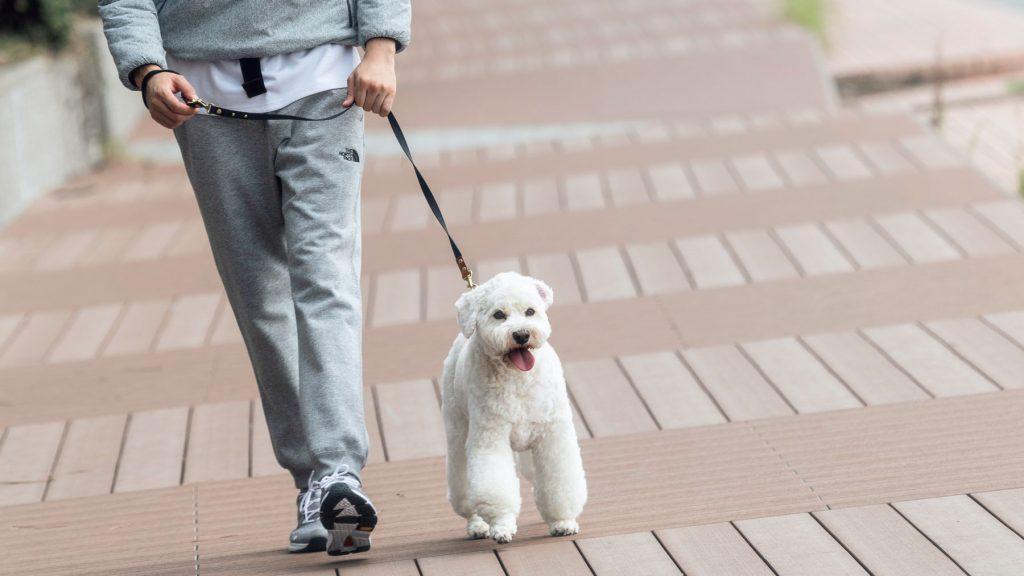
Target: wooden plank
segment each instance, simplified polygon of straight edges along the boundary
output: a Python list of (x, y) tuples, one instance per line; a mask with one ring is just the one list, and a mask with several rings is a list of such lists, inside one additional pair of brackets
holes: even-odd
[(957, 357), (945, 347), (918, 327), (909, 324), (865, 329), (864, 334), (905, 370), (922, 386), (934, 395), (939, 397), (988, 392), (997, 390), (998, 388)]
[(156, 259), (164, 253), (170, 245), (183, 223), (179, 221), (165, 221), (152, 223), (144, 227), (140, 233), (126, 251), (123, 258), (127, 262), (137, 262)]
[(34, 503), (42, 500), (62, 439), (65, 423), (61, 421), (48, 423), (19, 425), (9, 427), (0, 446), (0, 506)]
[(548, 284), (554, 292), (556, 303), (561, 305), (582, 303), (582, 296), (571, 259), (568, 254), (558, 253), (527, 255), (526, 262), (527, 273), (531, 276), (542, 280)]
[(936, 262), (960, 259), (962, 257), (955, 247), (942, 237), (915, 213), (906, 212), (876, 216), (875, 219), (885, 231), (902, 249), (910, 258), (913, 262), (920, 263)]
[[(411, 560), (403, 560), (399, 561), (375, 563), (370, 564), (358, 562), (344, 562), (338, 569), (339, 576), (421, 576), (420, 572), (417, 568), (416, 562)], [(331, 573), (328, 571), (327, 576)], [(426, 576), (425, 572), (422, 576)]]
[(675, 244), (685, 263), (697, 288), (704, 289), (740, 285), (747, 281), (721, 241), (716, 236), (702, 236), (675, 239)]
[(986, 375), (1002, 388), (1017, 388), (1024, 387), (1024, 350), (987, 326), (977, 318), (956, 319), (930, 322), (924, 324), (957, 353)]
[(12, 338), (15, 332), (23, 322), (24, 316), (20, 314), (13, 314), (11, 315), (4, 315), (0, 316), (0, 355), (4, 352), (5, 347)]
[(766, 376), (786, 397), (791, 405), (800, 413), (806, 413), (859, 407), (863, 404), (805, 348), (795, 338), (782, 338), (745, 343), (741, 345)]
[(217, 315), (210, 333), (209, 340), (209, 345), (215, 345), (238, 344), (244, 342), (235, 316), (231, 307), (226, 298), (222, 298)]
[(1018, 534), (1024, 533), (1024, 488), (984, 492), (979, 492), (972, 495), (974, 499)]
[(526, 180), (523, 184), (523, 210), (526, 217), (560, 212), (561, 207), (559, 198), (557, 181), (552, 178)]
[[(515, 257), (481, 260), (474, 264), (474, 278), (476, 282), (486, 281), (500, 273), (510, 271), (521, 272), (522, 268), (520, 260)], [(449, 267), (449, 275), (452, 271)]]
[(419, 194), (400, 194), (392, 197), (392, 212), (390, 226), (391, 231), (401, 231), (418, 230), (425, 227), (430, 216), (427, 206)]
[(46, 495), (47, 501), (109, 494), (113, 487), (114, 477), (121, 449), (127, 416), (122, 414), (73, 420), (69, 423), (64, 444)]
[(514, 182), (490, 183), (481, 187), (478, 193), (478, 222), (485, 222), (512, 219), (517, 216), (517, 206), (516, 187)]
[(690, 286), (676, 256), (668, 245), (663, 242), (640, 244), (630, 244), (625, 247), (640, 286), (641, 292), (646, 295), (663, 294), (688, 290)]
[(119, 356), (146, 352), (150, 350), (165, 316), (170, 308), (170, 300), (149, 300), (129, 303), (122, 318), (115, 329), (114, 333), (102, 352), (103, 356)]
[(82, 259), (80, 265), (85, 266), (96, 266), (110, 264), (119, 261), (134, 237), (139, 233), (139, 229), (135, 227), (119, 227), (115, 228), (106, 228), (101, 231), (99, 237), (93, 244), (90, 250)]
[(498, 553), (508, 576), (594, 576), (572, 541), (564, 540), (557, 540), (550, 542), (539, 543), (526, 547), (514, 547), (501, 550)]
[(181, 256), (201, 253), (209, 249), (209, 243), (203, 220), (196, 218), (185, 222), (182, 228), (169, 246), (166, 252), (166, 256)]
[(89, 229), (69, 232), (64, 234), (53, 243), (41, 254), (35, 263), (34, 270), (50, 272), (70, 269), (80, 264), (98, 238), (100, 232), (95, 229)]
[(90, 360), (96, 358), (100, 348), (121, 313), (123, 307), (121, 303), (82, 308), (76, 312), (69, 325), (57, 342), (48, 359), (52, 363), (69, 362)]
[(124, 492), (180, 485), (189, 414), (187, 407), (135, 412), (130, 417), (120, 463), (114, 485), (114, 492)]
[(677, 162), (652, 165), (647, 168), (649, 178), (652, 185), (655, 199), (659, 201), (671, 201), (694, 198), (695, 194), (693, 186), (683, 166)]
[(284, 469), (278, 464), (273, 449), (272, 443), (261, 400), (257, 398), (253, 401), (251, 421), (251, 431), (250, 450), (251, 454), (249, 474), (253, 477), (267, 476), (283, 473)]
[(386, 461), (381, 430), (377, 416), (377, 411), (376, 400), (370, 389), (364, 389), (363, 400), (364, 420), (367, 431), (369, 444), (367, 460), (367, 464), (371, 464)]
[(945, 169), (963, 166), (965, 162), (951, 147), (935, 135), (930, 134), (901, 137), (900, 143), (923, 167), (930, 169)]
[(960, 576), (964, 574), (956, 565), (889, 505), (877, 505), (815, 512), (814, 514), (835, 538), (875, 576), (904, 576), (910, 574), (918, 574), (932, 576)]
[(383, 441), (389, 461), (440, 455), (444, 454), (446, 449), (444, 428), (437, 396), (432, 382), (428, 380), (418, 380), (406, 382), (381, 384), (374, 387), (377, 399), (383, 433)]
[(757, 551), (761, 554), (780, 576), (858, 575), (863, 576), (868, 575), (854, 558), (807, 513), (738, 521), (735, 525)]
[(373, 326), (384, 326), (416, 322), (420, 321), (420, 271), (415, 269), (406, 269), (397, 271), (383, 272), (377, 275), (376, 282), (376, 291), (373, 301), (373, 311), (371, 317)]
[(623, 206), (641, 204), (651, 201), (641, 175), (636, 169), (614, 169), (607, 173), (609, 192), (614, 206)]
[(725, 417), (674, 352), (660, 352), (649, 354), (625, 356), (620, 359), (623, 367), (661, 428), (680, 428), (713, 424), (725, 422)]
[(739, 193), (739, 188), (722, 159), (706, 159), (691, 162), (690, 167), (699, 188), (703, 196), (714, 196)]
[(618, 247), (613, 246), (601, 248), (582, 250), (578, 251), (576, 255), (585, 292), (589, 302), (598, 302), (626, 298), (632, 298), (637, 296), (637, 292)]
[(46, 356), (55, 341), (65, 328), (71, 311), (63, 310), (54, 311), (38, 312), (30, 314), (28, 318), (0, 356), (0, 368), (38, 363)]
[(896, 503), (892, 505), (972, 576), (998, 576), (1016, 574), (1024, 564), (1024, 540), (966, 495), (944, 497)]
[(925, 216), (940, 229), (968, 255), (976, 257), (992, 256), (1011, 253), (1015, 250), (1009, 243), (981, 222), (972, 214), (962, 209), (956, 208), (936, 209), (925, 212)]
[(617, 576), (631, 574), (650, 576), (677, 576), (683, 574), (651, 532), (638, 532), (595, 538), (584, 538), (576, 541), (577, 546), (596, 576)]
[(421, 576), (504, 576), (504, 572), (494, 552), (489, 550), (423, 558), (418, 560)]
[(793, 256), (804, 273), (809, 276), (848, 272), (852, 272), (854, 268), (850, 262), (816, 224), (803, 224), (780, 227), (776, 229), (777, 235), (786, 248)]
[(171, 306), (167, 321), (157, 339), (155, 350), (160, 351), (176, 350), (201, 347), (204, 343), (209, 332), (221, 297), (221, 293), (212, 293), (194, 294), (182, 296), (175, 300)]
[(456, 314), (454, 304), (465, 288), (465, 284), (461, 280), (458, 274), (454, 273), (451, 265), (428, 267), (426, 275), (427, 288), (426, 305), (426, 314), (427, 320), (433, 320), (449, 318), (454, 318)]
[(838, 332), (834, 333), (812, 335), (803, 338), (809, 347), (865, 402), (870, 405), (919, 400), (930, 398), (927, 393), (876, 349), (855, 332)]
[(656, 531), (656, 535), (687, 576), (770, 576), (774, 574), (770, 569), (730, 523), (712, 524), (660, 530)]
[(1020, 346), (1024, 346), (1024, 311), (998, 313), (984, 316), (984, 320), (994, 326), (1004, 334)]
[(595, 437), (650, 431), (658, 428), (641, 399), (637, 395), (630, 383), (613, 359), (604, 359), (579, 362), (567, 363), (564, 368), (568, 387), (591, 431)]
[(972, 208), (985, 219), (992, 223), (1005, 237), (1009, 239), (1019, 248), (1024, 248), (1024, 205), (1018, 200), (1006, 200), (976, 204)]
[(446, 222), (449, 226), (460, 225), (466, 225), (473, 222), (474, 196), (474, 192), (472, 188), (468, 187), (458, 187), (454, 188), (446, 188), (439, 197), (439, 202), (444, 214)]
[(826, 168), (836, 180), (842, 182), (872, 177), (871, 169), (859, 157), (851, 146), (842, 144), (818, 147), (815, 151)]
[(565, 180), (565, 188), (566, 206), (569, 211), (574, 211), (592, 210), (604, 208), (605, 204), (600, 175), (595, 173), (569, 175)]
[(193, 409), (184, 469), (184, 483), (245, 478), (249, 476), (250, 422), (251, 403), (247, 400), (229, 402), (197, 405)]
[(862, 142), (858, 143), (859, 149), (879, 173), (886, 175), (903, 173), (913, 171), (914, 167), (891, 143), (883, 141), (873, 141), (871, 142)]
[(824, 184), (828, 182), (828, 178), (815, 162), (802, 151), (792, 150), (794, 151), (783, 151), (775, 153), (775, 158), (790, 182), (796, 186), (807, 186)]
[(754, 192), (765, 191), (782, 188), (784, 184), (780, 176), (764, 153), (756, 153), (732, 157), (731, 162), (745, 189)]
[(364, 234), (377, 234), (381, 232), (388, 213), (389, 205), (393, 198), (371, 198), (365, 197), (361, 199), (361, 228)]
[(684, 358), (730, 420), (746, 420), (794, 414), (793, 410), (739, 351), (736, 347), (731, 346), (689, 349), (683, 352)]
[(768, 281), (798, 277), (799, 273), (789, 259), (767, 231), (761, 230), (749, 230), (726, 233), (726, 239), (751, 278), (755, 282)]
[(825, 227), (853, 259), (861, 269), (872, 269), (904, 265), (908, 263), (907, 259), (900, 254), (887, 239), (880, 234), (868, 221), (861, 219), (849, 219), (824, 222)]

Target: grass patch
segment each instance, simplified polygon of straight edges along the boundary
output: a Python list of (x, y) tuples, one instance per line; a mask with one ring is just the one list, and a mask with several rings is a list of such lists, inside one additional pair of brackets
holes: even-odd
[(1006, 88), (1008, 94), (1015, 95), (1024, 93), (1024, 78), (1015, 78), (1007, 81)]
[(826, 27), (828, 12), (828, 0), (783, 0), (783, 14), (787, 19), (811, 32), (823, 42), (826, 42)]

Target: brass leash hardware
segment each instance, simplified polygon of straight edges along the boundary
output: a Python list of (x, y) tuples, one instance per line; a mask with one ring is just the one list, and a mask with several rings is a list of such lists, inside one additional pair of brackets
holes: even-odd
[(200, 98), (197, 97), (192, 99), (185, 101), (186, 105), (192, 108), (200, 108), (205, 109), (208, 113), (213, 105), (207, 102)]
[(473, 276), (472, 271), (460, 256), (456, 261), (463, 279), (466, 283), (468, 289), (472, 289), (476, 287), (476, 285), (473, 281)]

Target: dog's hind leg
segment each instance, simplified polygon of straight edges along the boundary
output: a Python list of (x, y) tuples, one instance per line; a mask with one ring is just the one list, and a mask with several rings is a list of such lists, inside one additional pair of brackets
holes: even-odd
[(492, 427), (480, 426), (472, 422), (467, 447), (468, 499), (473, 509), (490, 527), (490, 536), (498, 543), (510, 543), (517, 530), (517, 519), (520, 509), (519, 480), (516, 472), (514, 454), (509, 441), (509, 425), (499, 424)]
[(587, 498), (587, 490), (583, 466), (575, 430), (570, 420), (560, 420), (550, 424), (532, 448), (535, 471), (534, 486), (534, 497), (542, 517), (549, 525), (550, 533), (555, 536), (560, 536), (578, 533), (579, 527), (576, 519), (582, 511)]

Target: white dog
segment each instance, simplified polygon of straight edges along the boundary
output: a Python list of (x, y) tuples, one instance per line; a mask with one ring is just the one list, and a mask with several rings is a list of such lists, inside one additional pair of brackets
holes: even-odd
[(492, 537), (497, 543), (509, 543), (515, 534), (521, 504), (517, 468), (533, 483), (535, 502), (552, 535), (558, 536), (579, 533), (577, 519), (588, 497), (580, 452), (559, 358), (547, 341), (551, 331), (546, 312), (553, 301), (553, 290), (543, 282), (511, 272), (499, 274), (460, 297), (456, 304), (461, 332), (456, 338), (444, 365), (442, 400), (447, 438), (448, 498), (456, 513), (467, 519), (467, 532), (471, 538)]

